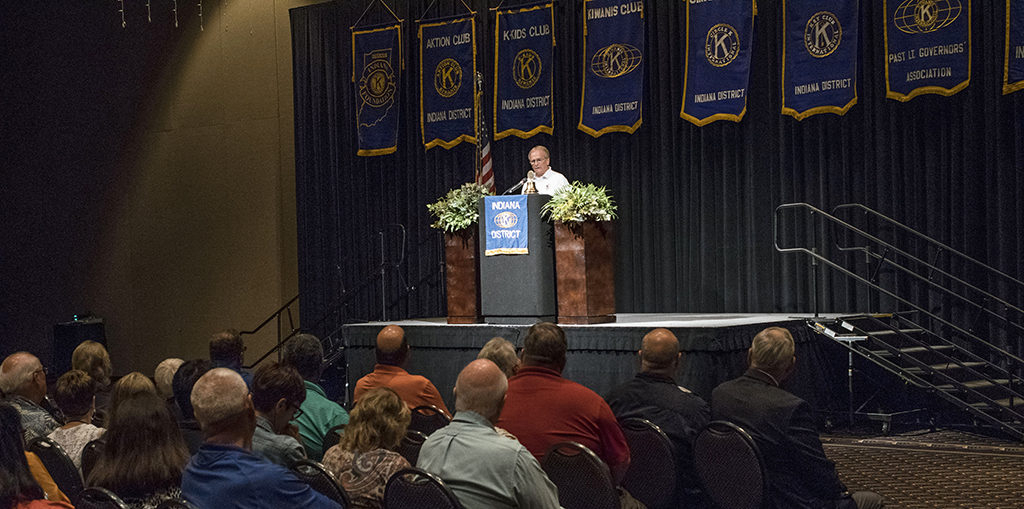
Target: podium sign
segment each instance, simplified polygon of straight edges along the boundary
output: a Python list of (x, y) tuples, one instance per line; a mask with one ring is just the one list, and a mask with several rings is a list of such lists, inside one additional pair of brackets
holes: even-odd
[[(479, 244), (480, 264), (481, 311), (486, 323), (509, 324), (531, 324), (542, 321), (554, 321), (556, 313), (553, 230), (551, 224), (540, 217), (541, 208), (551, 197), (546, 195), (532, 194), (523, 196), (488, 196), (481, 199), (478, 205), (480, 214), (479, 235), (482, 240)], [(510, 212), (510, 199), (525, 200), (526, 226), (523, 232), (526, 237), (525, 254), (493, 254), (487, 257), (488, 231), (508, 231), (509, 215), (503, 212)], [(488, 221), (501, 223), (489, 225)], [(511, 252), (522, 253), (520, 249)]]

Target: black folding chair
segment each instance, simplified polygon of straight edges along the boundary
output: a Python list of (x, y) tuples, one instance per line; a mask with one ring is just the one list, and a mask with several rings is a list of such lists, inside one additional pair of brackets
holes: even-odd
[(193, 505), (184, 500), (180, 499), (166, 499), (156, 506), (156, 509), (196, 509)]
[(614, 484), (608, 467), (595, 453), (585, 446), (576, 442), (561, 442), (550, 446), (543, 459), (542, 467), (552, 482), (557, 486), (560, 505), (565, 509), (620, 509), (619, 496)]
[(396, 452), (403, 456), (414, 467), (417, 463), (419, 454), (422, 446), (427, 437), (427, 435), (420, 431), (409, 429), (399, 444)]
[(88, 442), (82, 451), (81, 462), (82, 480), (87, 480), (98, 459), (102, 452), (105, 445), (103, 438), (99, 438)]
[(323, 451), (326, 451), (330, 448), (339, 443), (341, 434), (346, 426), (346, 424), (339, 424), (329, 429), (326, 434), (323, 440)]
[(439, 477), (417, 468), (408, 468), (396, 472), (388, 481), (385, 487), (383, 509), (460, 509), (461, 506), (454, 494)]
[(128, 509), (127, 505), (124, 501), (111, 491), (101, 487), (94, 486), (85, 489), (81, 492), (78, 500), (75, 504), (76, 509)]
[(656, 425), (645, 419), (639, 418), (630, 418), (620, 421), (620, 426), (629, 446), (631, 454), (631, 461), (621, 485), (634, 497), (646, 505), (648, 509), (663, 509), (674, 506), (678, 496), (684, 495), (675, 493), (677, 484), (675, 459), (671, 442), (665, 433)]
[(84, 484), (78, 469), (64, 449), (58, 444), (47, 437), (36, 437), (28, 443), (27, 450), (38, 456), (58, 487), (75, 505), (78, 498), (84, 488)]
[(302, 459), (292, 464), (291, 469), (297, 477), (305, 482), (318, 492), (339, 503), (344, 507), (349, 507), (350, 503), (349, 497), (335, 477), (318, 462), (306, 459)]
[(740, 427), (727, 421), (712, 421), (698, 436), (694, 443), (694, 457), (696, 471), (703, 485), (707, 495), (720, 509), (758, 509), (764, 507), (768, 488), (768, 481), (762, 457), (752, 437)]
[(411, 421), (408, 429), (419, 431), (428, 436), (438, 429), (448, 425), (450, 419), (439, 408), (433, 405), (424, 405), (416, 407), (412, 410)]

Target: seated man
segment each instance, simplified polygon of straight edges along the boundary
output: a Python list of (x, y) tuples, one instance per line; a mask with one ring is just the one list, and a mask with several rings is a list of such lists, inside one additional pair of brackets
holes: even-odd
[(244, 343), (238, 331), (233, 329), (226, 329), (214, 334), (209, 341), (209, 354), (212, 368), (223, 367), (233, 370), (240, 374), (249, 387), (252, 383), (252, 373), (243, 368), (243, 364), (245, 348)]
[(323, 359), (323, 348), (319, 338), (310, 334), (300, 334), (287, 341), (282, 348), (282, 364), (293, 367), (304, 379), (306, 396), (300, 408), (299, 414), (294, 420), (307, 455), (310, 459), (321, 461), (324, 453), (323, 442), (327, 432), (333, 427), (349, 423), (349, 415), (341, 406), (327, 398), (324, 389), (317, 384), (321, 374)]
[(276, 361), (260, 366), (254, 373), (252, 389), (252, 399), (256, 414), (256, 427), (253, 438), (253, 453), (282, 466), (289, 467), (296, 461), (306, 458), (305, 452), (298, 440), (298, 429), (290, 422), (306, 397), (306, 392), (301, 375), (292, 367), (279, 365)]
[(358, 380), (354, 392), (353, 401), (357, 402), (362, 394), (372, 389), (386, 386), (395, 391), (410, 408), (427, 405), (434, 405), (446, 414), (450, 415), (437, 389), (426, 377), (409, 374), (403, 367), (409, 358), (410, 346), (406, 339), (402, 328), (395, 325), (388, 325), (378, 333), (376, 347), (376, 364), (373, 371)]
[(196, 359), (184, 362), (175, 373), (172, 379), (172, 390), (177, 408), (174, 415), (178, 416), (178, 424), (190, 453), (195, 455), (203, 441), (202, 431), (194, 415), (194, 411), (190, 399), (193, 387), (200, 377), (210, 370), (210, 363), (204, 359)]
[(692, 447), (693, 441), (709, 422), (710, 412), (707, 404), (703, 399), (675, 383), (674, 377), (678, 369), (681, 357), (678, 340), (672, 332), (662, 327), (651, 331), (644, 336), (639, 354), (642, 370), (631, 380), (613, 390), (606, 399), (618, 419), (637, 417), (647, 419), (661, 428), (667, 435), (674, 447), (677, 475), (676, 499), (682, 503), (690, 503), (702, 487), (694, 469)]
[(0, 390), (5, 396), (5, 400), (19, 412), (26, 442), (36, 437), (48, 435), (62, 424), (42, 406), (47, 392), (46, 372), (38, 358), (27, 352), (17, 352), (7, 357), (0, 365)]
[(497, 424), (511, 433), (540, 461), (551, 445), (564, 441), (577, 441), (594, 451), (610, 468), (614, 482), (618, 485), (629, 466), (630, 451), (615, 417), (608, 405), (602, 398), (588, 388), (563, 378), (561, 374), (566, 362), (567, 343), (564, 332), (555, 324), (545, 322), (533, 325), (526, 336), (522, 353), (522, 366), (517, 375), (510, 379), (506, 403)]
[(494, 424), (501, 412), (508, 386), (506, 377), (494, 363), (484, 358), (472, 362), (460, 373), (455, 387), (456, 413), (451, 423), (430, 435), (421, 448), (417, 466), (440, 477), (452, 490), (465, 509), (517, 508), (521, 507), (558, 509), (559, 505), (556, 488), (527, 449), (517, 441), (504, 438), (495, 431)]
[(837, 476), (834, 463), (825, 456), (817, 431), (811, 408), (805, 401), (781, 388), (781, 384), (792, 374), (795, 366), (795, 345), (791, 334), (786, 328), (770, 327), (756, 334), (748, 351), (748, 369), (741, 377), (722, 383), (712, 391), (712, 419), (732, 422), (747, 431), (757, 444), (765, 464), (770, 486), (768, 507), (803, 509), (837, 508), (858, 509), (882, 507), (882, 497), (870, 492), (856, 492), (851, 496)]
[(244, 381), (237, 372), (224, 368), (216, 368), (204, 374), (196, 383), (191, 394), (191, 401), (204, 435), (204, 443), (186, 466), (182, 479), (182, 493), (186, 500), (200, 509), (309, 507), (320, 508), (338, 508), (340, 505), (317, 492), (287, 469), (250, 453), (256, 418), (251, 397)]

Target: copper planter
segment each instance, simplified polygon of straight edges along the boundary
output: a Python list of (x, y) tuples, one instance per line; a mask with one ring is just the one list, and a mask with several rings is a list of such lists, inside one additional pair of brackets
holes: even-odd
[(447, 300), (447, 323), (479, 323), (480, 302), (478, 278), (479, 267), (476, 228), (472, 227), (455, 233), (445, 233), (445, 242), (446, 282)]

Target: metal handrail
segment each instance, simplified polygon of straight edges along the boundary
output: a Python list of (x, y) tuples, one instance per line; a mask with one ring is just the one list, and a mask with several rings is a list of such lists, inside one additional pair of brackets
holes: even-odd
[[(266, 352), (250, 365), (245, 367), (250, 369), (257, 365), (279, 349), (283, 343), (298, 333), (298, 329), (294, 325), (294, 320), (291, 313), (291, 307), (299, 298), (298, 293), (274, 312), (256, 327), (252, 330), (240, 331), (238, 335), (252, 335), (257, 333), (270, 323), (276, 320), (277, 330), (277, 340), (275, 346)], [(289, 326), (289, 333), (286, 337), (282, 338), (281, 322), (281, 315), (287, 311)]]
[(782, 247), (779, 243), (779, 213), (784, 210), (802, 208), (808, 210), (812, 215), (817, 214), (836, 225), (841, 226), (852, 232), (862, 235), (867, 238), (874, 239), (872, 235), (818, 208), (803, 202), (778, 205), (775, 210), (773, 218), (773, 242), (776, 250), (783, 253), (792, 252), (801, 252), (809, 255), (812, 259), (822, 263), (873, 289), (882, 293), (928, 317), (958, 332), (966, 338), (976, 342), (1020, 365), (1024, 366), (1024, 359), (983, 339), (971, 332), (936, 314), (853, 272), (811, 249), (800, 247)]

